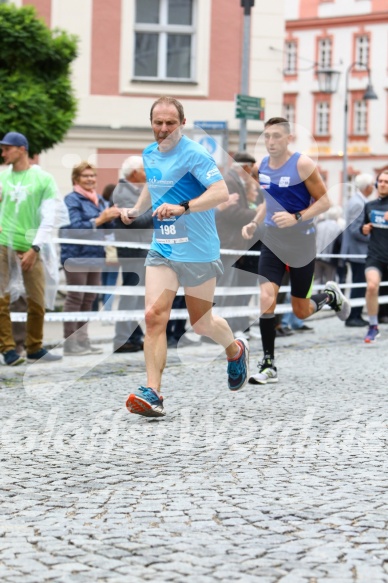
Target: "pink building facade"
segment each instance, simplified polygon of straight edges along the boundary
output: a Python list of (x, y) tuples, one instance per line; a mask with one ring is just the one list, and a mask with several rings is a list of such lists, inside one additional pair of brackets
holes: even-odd
[[(196, 120), (227, 122), (227, 150), (232, 153), (238, 149), (239, 120), (235, 118), (235, 95), (240, 93), (244, 14), (239, 0), (151, 0), (146, 3), (141, 0), (49, 0), (14, 0), (17, 5), (34, 5), (38, 13), (51, 28), (59, 27), (79, 37), (79, 56), (73, 65), (73, 83), (79, 102), (77, 118), (64, 143), (39, 157), (42, 166), (54, 173), (64, 194), (68, 191), (71, 167), (80, 159), (89, 159), (98, 165), (98, 189), (118, 179), (121, 163), (129, 154), (138, 153), (152, 140), (149, 124), (149, 112), (152, 102), (162, 94), (174, 95), (184, 103), (187, 120), (187, 135), (191, 136)], [(279, 115), (282, 99), (281, 55), (272, 54), (268, 47), (274, 39), (281, 45), (284, 34), (284, 0), (274, 0), (269, 7), (256, 2), (251, 14), (249, 94), (266, 99), (266, 115)], [(248, 121), (248, 148), (253, 154), (257, 137), (262, 129), (262, 121)]]

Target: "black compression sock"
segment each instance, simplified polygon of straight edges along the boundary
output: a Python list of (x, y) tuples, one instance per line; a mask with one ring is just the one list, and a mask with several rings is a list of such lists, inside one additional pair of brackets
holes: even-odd
[(315, 305), (316, 308), (315, 311), (316, 312), (322, 309), (324, 305), (328, 304), (329, 305), (332, 303), (335, 298), (335, 296), (333, 292), (329, 291), (325, 292), (312, 295), (310, 299)]
[(267, 317), (261, 317), (259, 322), (263, 349), (264, 354), (266, 358), (274, 359), (275, 341), (276, 332), (275, 329), (275, 319), (274, 315)]

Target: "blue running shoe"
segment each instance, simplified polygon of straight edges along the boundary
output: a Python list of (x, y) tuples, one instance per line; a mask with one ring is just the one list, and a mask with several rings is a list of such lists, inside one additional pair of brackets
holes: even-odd
[(12, 349), (4, 353), (3, 354), (4, 362), (6, 365), (13, 366), (17, 366), (25, 362), (25, 359), (19, 355), (17, 351), (13, 349)]
[(368, 344), (373, 343), (377, 340), (376, 339), (380, 336), (379, 330), (377, 325), (373, 325), (369, 327), (368, 331), (364, 339), (364, 342)]
[(153, 388), (140, 386), (136, 393), (130, 394), (126, 402), (126, 406), (129, 412), (148, 417), (161, 417), (166, 415), (163, 405), (163, 397), (157, 393)]
[(233, 360), (228, 360), (228, 366), (227, 370), (228, 376), (228, 386), (231, 391), (236, 391), (244, 387), (247, 382), (248, 378), (249, 349), (248, 342), (244, 339), (236, 339), (236, 342), (241, 346), (242, 350), (240, 357)]

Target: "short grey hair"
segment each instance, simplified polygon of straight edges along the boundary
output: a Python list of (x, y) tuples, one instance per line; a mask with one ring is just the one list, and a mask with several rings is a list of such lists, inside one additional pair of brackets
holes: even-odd
[(131, 176), (134, 171), (144, 168), (143, 160), (141, 156), (133, 156), (129, 157), (125, 159), (121, 167), (121, 172), (122, 178), (126, 178)]
[(365, 173), (360, 173), (362, 174), (358, 174), (355, 178), (355, 185), (358, 190), (363, 191), (369, 186), (374, 186), (375, 182), (375, 178), (371, 174)]

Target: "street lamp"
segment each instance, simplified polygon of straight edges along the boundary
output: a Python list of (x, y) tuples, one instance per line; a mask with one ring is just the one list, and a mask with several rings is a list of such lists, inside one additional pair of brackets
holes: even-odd
[(347, 68), (345, 80), (345, 91), (344, 114), (344, 123), (343, 146), (343, 167), (342, 178), (343, 182), (342, 199), (343, 204), (346, 204), (347, 190), (347, 173), (348, 157), (347, 153), (348, 131), (348, 107), (349, 75), (352, 68), (356, 66), (365, 68), (368, 73), (368, 84), (362, 99), (367, 100), (378, 99), (371, 82), (371, 72), (369, 67), (363, 63), (358, 62), (354, 62)]
[(317, 69), (316, 73), (318, 81), (319, 91), (323, 93), (330, 94), (336, 93), (338, 87), (338, 83), (339, 79), (341, 73), (332, 69)]

